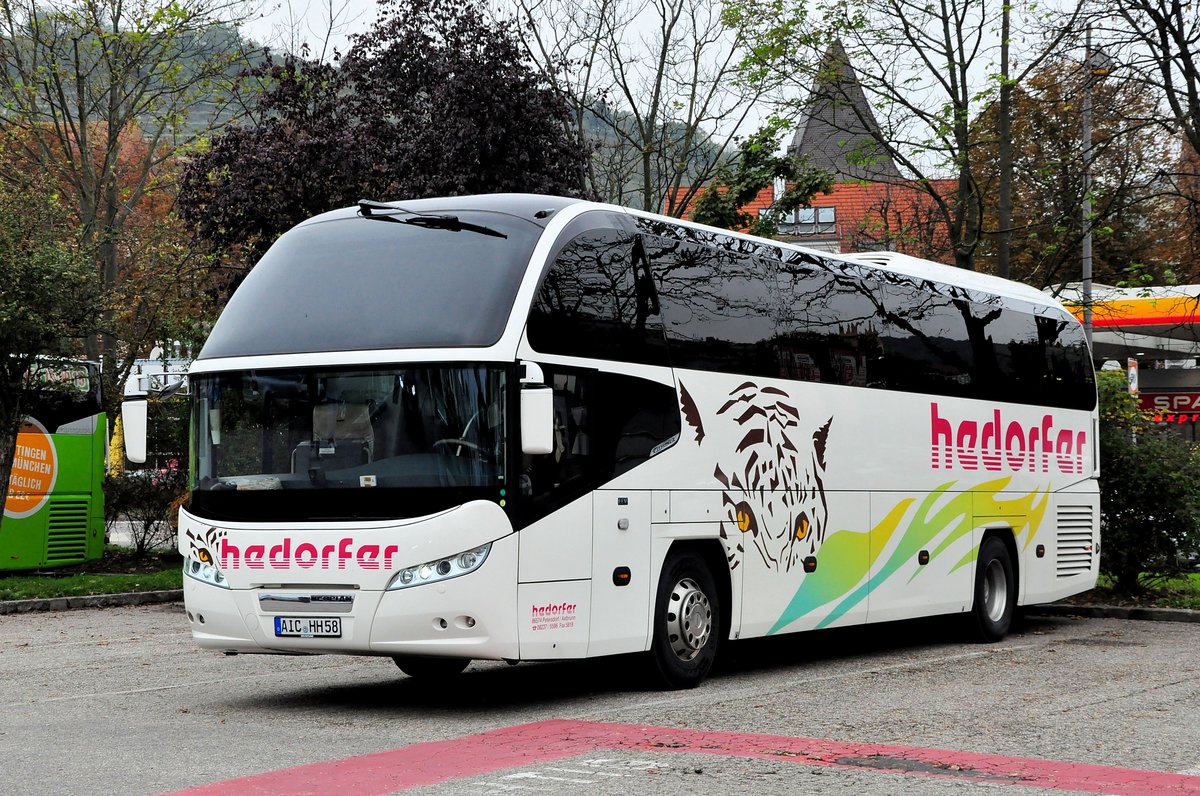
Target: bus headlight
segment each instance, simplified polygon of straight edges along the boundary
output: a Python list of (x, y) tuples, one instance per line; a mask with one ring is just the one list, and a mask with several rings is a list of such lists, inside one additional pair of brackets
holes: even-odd
[(441, 559), (402, 569), (389, 582), (386, 590), (397, 590), (446, 580), (464, 575), (476, 570), (485, 562), (492, 544), (491, 543)]
[(230, 589), (229, 585), (219, 568), (215, 564), (210, 562), (206, 563), (189, 556), (184, 559), (183, 567), (184, 575), (204, 583), (221, 588)]

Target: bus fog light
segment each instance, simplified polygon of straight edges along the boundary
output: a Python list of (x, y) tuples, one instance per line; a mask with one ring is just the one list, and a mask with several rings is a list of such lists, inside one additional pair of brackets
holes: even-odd
[(491, 548), (491, 543), (446, 558), (407, 567), (396, 573), (387, 586), (387, 590), (397, 590), (434, 582), (443, 581), (464, 575), (479, 569), (485, 561)]

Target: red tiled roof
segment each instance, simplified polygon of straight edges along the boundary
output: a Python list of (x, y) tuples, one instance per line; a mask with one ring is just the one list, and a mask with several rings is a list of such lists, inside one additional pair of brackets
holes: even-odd
[[(951, 263), (953, 259), (946, 226), (938, 213), (935, 201), (923, 187), (917, 184), (905, 184), (855, 181), (834, 184), (831, 194), (816, 194), (810, 203), (813, 208), (835, 207), (836, 239), (841, 251), (848, 252), (886, 248)], [(742, 210), (754, 216), (773, 204), (774, 188), (766, 187)], [(834, 235), (788, 235), (784, 229), (781, 237), (802, 244), (807, 240), (830, 240)], [(937, 180), (930, 184), (941, 196), (946, 196), (957, 187), (954, 180)], [(691, 214), (685, 211), (684, 218)]]

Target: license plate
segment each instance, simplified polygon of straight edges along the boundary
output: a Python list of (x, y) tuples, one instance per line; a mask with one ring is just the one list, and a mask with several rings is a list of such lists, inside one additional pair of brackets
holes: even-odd
[(336, 638), (341, 636), (341, 618), (285, 617), (276, 616), (274, 620), (275, 637), (327, 638)]

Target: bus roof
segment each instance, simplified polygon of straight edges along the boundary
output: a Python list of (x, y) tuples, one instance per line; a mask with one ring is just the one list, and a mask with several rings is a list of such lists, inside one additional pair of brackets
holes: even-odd
[[(533, 252), (543, 234), (568, 207), (572, 216), (596, 210), (672, 224), (740, 239), (779, 251), (794, 251), (821, 263), (855, 263), (859, 268), (884, 271), (948, 288), (966, 290), (1046, 308), (1070, 317), (1057, 301), (1026, 285), (890, 252), (838, 255), (628, 208), (557, 196), (508, 193), (375, 202), (367, 200), (308, 219), (281, 236), (240, 285), (214, 327), (197, 360), (374, 350), (485, 348), (500, 342)], [(447, 235), (459, 236), (453, 251), (443, 245)], [(443, 308), (470, 306), (470, 312), (446, 313)], [(468, 302), (471, 296), (488, 296), (488, 302)], [(394, 257), (397, 246), (405, 249), (406, 258)]]
[[(595, 208), (646, 217), (669, 223), (680, 223), (803, 252), (822, 259), (850, 261), (887, 271), (919, 279), (923, 279), (1005, 297), (1018, 298), (1039, 306), (1062, 308), (1061, 302), (1026, 284), (890, 251), (847, 253), (833, 253), (812, 249), (796, 243), (758, 238), (743, 233), (714, 228), (692, 221), (620, 206), (561, 196), (513, 193), (498, 193), (405, 200), (382, 203), (421, 213), (449, 213), (468, 210), (506, 213), (545, 226), (557, 211), (570, 206), (582, 204)], [(299, 226), (359, 214), (359, 206), (335, 210), (309, 219)]]
[(378, 202), (362, 199), (359, 205), (333, 210), (306, 220), (296, 226), (303, 226), (339, 218), (359, 215), (363, 203), (383, 205), (424, 214), (444, 214), (459, 211), (476, 211), (506, 213), (545, 226), (556, 212), (568, 206), (585, 201), (566, 197), (532, 194), (499, 193), (489, 194), (413, 199)]

